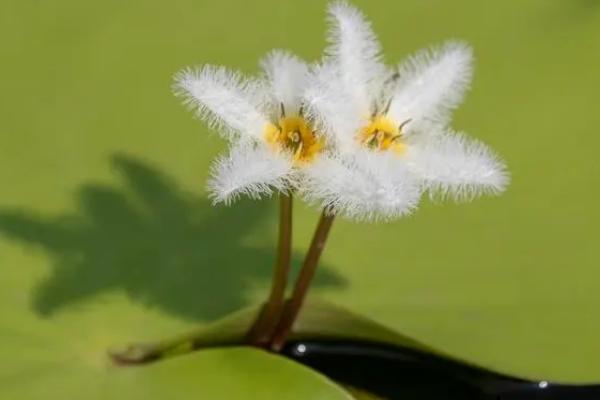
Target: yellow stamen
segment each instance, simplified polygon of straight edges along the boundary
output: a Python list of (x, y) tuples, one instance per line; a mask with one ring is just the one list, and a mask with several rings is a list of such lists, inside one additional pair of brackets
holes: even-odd
[(362, 129), (358, 135), (359, 142), (372, 149), (382, 151), (387, 150), (391, 150), (401, 155), (406, 149), (406, 145), (401, 141), (402, 135), (401, 127), (397, 126), (392, 120), (382, 115), (378, 115), (373, 118), (369, 124)]
[(324, 147), (324, 142), (322, 138), (318, 138), (305, 120), (305, 119), (299, 116), (281, 117), (277, 125), (273, 124), (269, 124), (265, 129), (265, 139), (271, 146), (275, 150), (285, 149), (291, 153), (295, 164), (311, 162), (314, 158)]

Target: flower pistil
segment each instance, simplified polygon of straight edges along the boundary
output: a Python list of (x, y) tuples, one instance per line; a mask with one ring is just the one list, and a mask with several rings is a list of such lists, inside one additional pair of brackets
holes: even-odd
[(410, 121), (407, 121), (399, 125), (395, 124), (393, 120), (383, 115), (376, 115), (371, 119), (370, 123), (361, 129), (357, 138), (360, 143), (373, 150), (377, 150), (381, 151), (390, 150), (398, 154), (402, 154), (405, 150), (406, 146), (402, 140), (402, 128)]
[(295, 163), (298, 164), (311, 162), (315, 157), (324, 147), (324, 142), (322, 138), (317, 137), (314, 131), (305, 119), (299, 115), (287, 116), (283, 115), (276, 124), (269, 124), (265, 130), (265, 138), (274, 150), (284, 150), (290, 152)]

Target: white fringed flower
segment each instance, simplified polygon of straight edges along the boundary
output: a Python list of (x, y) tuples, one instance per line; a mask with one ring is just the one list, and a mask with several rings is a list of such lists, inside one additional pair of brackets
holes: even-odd
[(307, 65), (296, 57), (284, 51), (272, 51), (261, 63), (265, 76), (259, 80), (246, 80), (239, 73), (231, 72), (224, 68), (207, 65), (197, 69), (186, 69), (175, 76), (175, 93), (184, 98), (184, 102), (196, 111), (198, 115), (230, 142), (231, 146), (229, 153), (218, 158), (212, 167), (208, 188), (215, 203), (222, 202), (229, 203), (244, 195), (254, 198), (272, 194), (273, 190), (284, 191), (289, 189), (296, 174), (296, 167), (310, 163), (321, 150), (322, 143), (302, 115), (301, 99), (309, 76)]
[(328, 211), (351, 219), (371, 221), (395, 219), (409, 213), (417, 206), (421, 193), (421, 189), (406, 166), (391, 153), (383, 154), (377, 154), (365, 151), (360, 151), (354, 154), (343, 156), (330, 155), (321, 157), (303, 171), (304, 180), (301, 187), (305, 199), (310, 203), (319, 204)]
[(317, 201), (334, 212), (353, 219), (374, 220), (389, 220), (409, 213), (416, 207), (422, 192), (427, 191), (433, 196), (449, 196), (457, 200), (467, 200), (483, 193), (498, 194), (508, 185), (508, 176), (501, 160), (484, 144), (453, 132), (448, 127), (451, 111), (459, 105), (471, 79), (472, 54), (468, 46), (454, 41), (436, 49), (422, 51), (391, 71), (381, 62), (379, 44), (369, 24), (358, 10), (340, 1), (330, 6), (329, 14), (332, 25), (328, 54), (323, 64), (315, 69), (311, 84), (305, 95), (311, 118), (337, 150), (336, 157), (317, 161), (307, 169), (304, 193), (308, 200)]

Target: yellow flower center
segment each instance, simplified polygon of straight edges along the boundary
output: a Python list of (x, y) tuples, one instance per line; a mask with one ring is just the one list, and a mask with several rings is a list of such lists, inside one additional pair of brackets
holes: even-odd
[(284, 116), (278, 121), (277, 125), (273, 124), (269, 124), (265, 130), (265, 139), (275, 150), (284, 149), (291, 153), (295, 163), (304, 163), (311, 162), (318, 153), (323, 149), (324, 145), (322, 138), (318, 138), (305, 119), (299, 116)]
[(398, 127), (392, 120), (382, 115), (379, 115), (374, 117), (368, 125), (361, 129), (357, 138), (360, 143), (371, 149), (380, 151), (391, 150), (401, 155), (405, 151), (406, 147), (402, 140), (402, 127), (404, 123)]

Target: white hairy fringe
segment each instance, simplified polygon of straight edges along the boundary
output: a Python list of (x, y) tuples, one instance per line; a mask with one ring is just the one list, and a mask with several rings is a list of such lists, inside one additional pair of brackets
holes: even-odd
[(276, 153), (264, 146), (250, 146), (246, 145), (232, 148), (229, 154), (218, 157), (211, 167), (211, 177), (208, 182), (207, 187), (214, 204), (223, 202), (228, 205), (237, 200), (240, 196), (245, 195), (253, 199), (258, 199), (269, 196), (275, 191), (287, 191), (291, 184), (292, 161), (282, 152)]
[(273, 118), (278, 118), (280, 115), (280, 105), (283, 104), (286, 115), (291, 115), (298, 114), (302, 101), (302, 94), (308, 83), (309, 72), (307, 64), (296, 56), (286, 51), (280, 50), (273, 50), (261, 60), (261, 66), (266, 76), (266, 80), (270, 88)]
[(307, 116), (318, 131), (325, 135), (330, 143), (341, 153), (346, 153), (354, 150), (356, 144), (355, 133), (369, 121), (364, 118), (365, 113), (356, 107), (355, 103), (348, 101), (348, 92), (339, 78), (337, 67), (329, 63), (314, 67), (311, 72), (309, 84), (304, 93), (304, 98)]
[(381, 61), (381, 47), (373, 31), (370, 23), (359, 10), (343, 1), (339, 1), (331, 4), (328, 11), (331, 27), (328, 37), (330, 45), (326, 50), (326, 61), (338, 67), (338, 78), (346, 89), (346, 97), (343, 101), (354, 103), (361, 113), (369, 114), (372, 110), (381, 83), (381, 79), (385, 74), (385, 67)]
[(406, 133), (419, 128), (425, 120), (445, 124), (451, 111), (461, 103), (472, 77), (472, 52), (469, 46), (460, 42), (449, 42), (439, 48), (422, 50), (400, 65), (398, 70), (399, 76), (390, 106), (388, 116), (396, 121), (402, 122), (411, 119), (407, 127)]
[(239, 73), (230, 71), (223, 67), (206, 65), (196, 69), (186, 69), (175, 75), (174, 91), (176, 95), (182, 98), (185, 105), (197, 112), (198, 116), (216, 130), (228, 140), (258, 138), (262, 135), (268, 120), (262, 111), (266, 98), (265, 89), (256, 81), (244, 80)]
[(335, 214), (352, 220), (373, 222), (380, 221), (389, 221), (409, 214), (417, 207), (421, 193), (418, 183), (400, 160), (392, 154), (386, 153), (377, 154), (369, 151), (361, 151), (352, 156), (344, 157), (324, 156), (319, 158), (315, 163), (304, 170), (304, 179), (301, 193), (308, 202), (317, 204)]
[(406, 162), (410, 169), (423, 180), (424, 189), (428, 189), (431, 199), (445, 199), (449, 197), (457, 201), (468, 201), (482, 194), (498, 195), (505, 190), (510, 180), (505, 164), (489, 147), (477, 140), (471, 139), (461, 133), (446, 132), (440, 135), (432, 136), (426, 140), (420, 140), (409, 147), (406, 156)]

